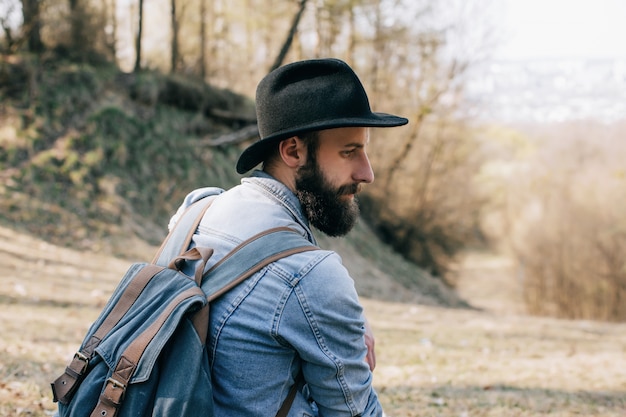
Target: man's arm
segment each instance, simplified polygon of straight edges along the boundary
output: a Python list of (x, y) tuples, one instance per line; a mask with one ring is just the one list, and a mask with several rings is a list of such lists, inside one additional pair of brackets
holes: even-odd
[(382, 415), (382, 408), (372, 384), (371, 368), (375, 365), (372, 333), (363, 316), (363, 311), (354, 288), (354, 283), (343, 266), (338, 255), (332, 254), (303, 275), (287, 301), (280, 323), (280, 337), (290, 343), (297, 351), (302, 361), (302, 369), (312, 397), (318, 408), (320, 417), (360, 415), (366, 417)]

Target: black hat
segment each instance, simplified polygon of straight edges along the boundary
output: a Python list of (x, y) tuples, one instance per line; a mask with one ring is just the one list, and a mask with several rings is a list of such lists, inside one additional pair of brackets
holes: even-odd
[(264, 160), (275, 144), (284, 139), (307, 132), (340, 127), (391, 127), (404, 125), (409, 122), (406, 118), (371, 111), (366, 92), (354, 71), (343, 61), (336, 59), (313, 59), (288, 64), (269, 73), (258, 85), (256, 95), (256, 110), (260, 140), (245, 149), (238, 160), (236, 169), (239, 174), (245, 173)]

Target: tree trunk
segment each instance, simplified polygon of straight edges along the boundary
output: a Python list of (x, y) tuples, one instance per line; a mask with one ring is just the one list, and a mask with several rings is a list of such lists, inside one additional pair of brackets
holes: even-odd
[[(117, 56), (116, 48), (117, 38), (117, 20), (116, 16), (117, 4), (117, 0), (102, 0), (103, 29), (103, 33), (104, 51), (108, 59), (113, 62), (117, 63), (116, 55)], [(111, 27), (110, 32), (106, 30), (107, 25)]]
[(41, 30), (40, 9), (40, 0), (23, 0), (22, 3), (23, 19), (27, 40), (28, 50), (33, 53), (37, 54), (43, 52), (44, 46), (41, 37), (40, 28)]
[(80, 0), (69, 0), (70, 16), (70, 49), (73, 55), (77, 56), (81, 61), (85, 58), (87, 50), (90, 46), (84, 42), (87, 40), (85, 29), (86, 24), (85, 20), (86, 16), (85, 10), (83, 10), (84, 6)]
[(200, 27), (200, 57), (199, 70), (202, 81), (206, 81), (206, 77), (207, 73), (206, 68), (206, 36), (207, 32), (206, 25), (207, 20), (206, 15), (206, 0), (200, 0), (200, 20), (201, 18)]
[(298, 28), (299, 22), (306, 7), (307, 0), (301, 0), (299, 9), (294, 18), (286, 39), (282, 47), (271, 68), (270, 67), (270, 72), (277, 68), (281, 66), (290, 48)]
[(176, 0), (171, 0), (171, 59), (170, 73), (176, 73), (179, 59), (179, 28), (176, 7)]
[(136, 58), (134, 68), (134, 72), (140, 71), (141, 67), (141, 48), (142, 32), (143, 10), (143, 0), (139, 0), (138, 17), (138, 26), (135, 45), (136, 51)]

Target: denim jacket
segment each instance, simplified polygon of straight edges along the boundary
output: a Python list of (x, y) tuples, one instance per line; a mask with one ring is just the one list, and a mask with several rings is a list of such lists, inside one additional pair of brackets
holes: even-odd
[[(335, 252), (317, 250), (292, 255), (272, 263), (213, 302), (210, 307), (209, 348), (216, 416), (233, 417), (274, 416), (301, 370), (306, 384), (298, 393), (288, 416), (382, 416), (383, 412), (372, 384), (372, 374), (365, 360), (367, 351), (364, 339), (365, 328), (362, 310), (352, 279)], [(193, 237), (193, 245), (212, 247), (214, 251), (209, 267), (241, 242), (256, 234), (272, 227), (286, 226), (296, 230), (314, 244), (315, 239), (301, 209), (297, 197), (283, 184), (261, 171), (255, 171), (251, 177), (243, 179), (240, 185), (226, 191), (213, 187), (196, 190), (188, 195), (179, 211), (200, 198), (213, 194), (220, 194), (206, 213)]]

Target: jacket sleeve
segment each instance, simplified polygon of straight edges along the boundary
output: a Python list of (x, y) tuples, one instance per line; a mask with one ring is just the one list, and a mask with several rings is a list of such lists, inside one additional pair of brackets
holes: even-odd
[(367, 351), (364, 338), (365, 326), (362, 309), (352, 280), (337, 254), (332, 254), (303, 274), (293, 290), (285, 305), (280, 324), (280, 336), (296, 349), (302, 361), (302, 370), (311, 395), (318, 408), (320, 417), (351, 416), (359, 416), (366, 417), (383, 415), (382, 408), (372, 384), (372, 374), (365, 359)]

